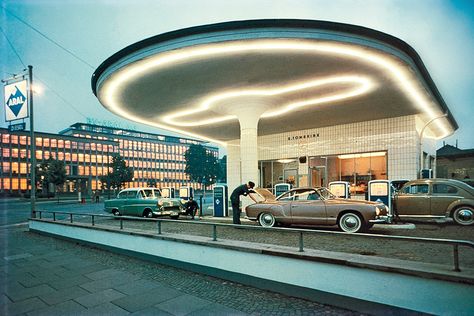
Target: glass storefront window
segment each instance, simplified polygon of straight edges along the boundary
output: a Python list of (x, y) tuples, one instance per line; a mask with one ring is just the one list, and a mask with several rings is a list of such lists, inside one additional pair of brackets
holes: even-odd
[(327, 186), (329, 182), (336, 181), (345, 181), (349, 182), (351, 186), (350, 190), (352, 195), (365, 195), (367, 191), (368, 181), (378, 179), (387, 179), (387, 161), (386, 152), (371, 152), (367, 153), (347, 154), (333, 156), (328, 156), (310, 157), (308, 165), (310, 169), (310, 178), (312, 186)]

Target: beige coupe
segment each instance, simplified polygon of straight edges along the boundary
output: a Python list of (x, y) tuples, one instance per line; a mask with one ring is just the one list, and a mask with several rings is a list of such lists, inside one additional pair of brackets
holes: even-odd
[(257, 221), (262, 227), (272, 227), (277, 224), (288, 225), (337, 225), (342, 231), (352, 233), (364, 231), (372, 227), (374, 223), (386, 223), (388, 208), (382, 203), (348, 199), (341, 199), (336, 197), (327, 188), (297, 188), (289, 191), (281, 195), (276, 198), (268, 189), (257, 188), (254, 195), (258, 202), (246, 207), (246, 215), (251, 220)]

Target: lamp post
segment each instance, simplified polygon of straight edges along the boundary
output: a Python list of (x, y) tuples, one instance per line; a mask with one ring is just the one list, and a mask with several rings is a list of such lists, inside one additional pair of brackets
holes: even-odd
[(33, 66), (29, 65), (28, 64), (29, 87), (28, 91), (29, 97), (28, 99), (30, 108), (30, 145), (31, 165), (30, 170), (31, 170), (30, 174), (31, 176), (30, 180), (31, 184), (31, 192), (30, 196), (31, 200), (31, 218), (35, 218), (36, 216), (35, 208), (36, 196), (36, 144), (34, 130), (33, 104)]
[(420, 147), (420, 166), (419, 177), (421, 180), (422, 176), (422, 171), (424, 168), (424, 163), (422, 146), (423, 134), (427, 126), (436, 120), (445, 117), (449, 116), (447, 115), (449, 114), (445, 113), (443, 115), (436, 117), (433, 118), (426, 123), (423, 127), (420, 133), (419, 145)]

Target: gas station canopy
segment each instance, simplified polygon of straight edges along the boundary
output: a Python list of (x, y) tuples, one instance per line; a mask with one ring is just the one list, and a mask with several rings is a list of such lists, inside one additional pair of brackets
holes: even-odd
[(258, 136), (313, 128), (417, 114), (423, 123), (447, 113), (446, 117), (434, 120), (428, 134), (435, 138), (448, 137), (457, 127), (456, 123), (417, 53), (405, 42), (384, 33), (358, 26), (322, 21), (300, 20), (250, 20), (215, 24), (189, 28), (158, 35), (133, 44), (114, 54), (99, 66), (92, 76), (92, 90), (104, 107), (124, 118), (195, 137), (220, 143), (241, 138), (242, 128), (258, 126)]

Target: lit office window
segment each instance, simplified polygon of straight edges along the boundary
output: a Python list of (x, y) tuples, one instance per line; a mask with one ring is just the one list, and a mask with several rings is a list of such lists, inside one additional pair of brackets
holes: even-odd
[(11, 135), (11, 143), (14, 144), (18, 144), (18, 136), (16, 135)]
[(57, 146), (57, 141), (56, 139), (52, 139), (51, 138), (50, 143), (51, 148), (56, 148)]
[(48, 138), (44, 138), (43, 141), (43, 146), (45, 147), (49, 147), (50, 145), (50, 139)]
[(64, 140), (58, 140), (58, 148), (64, 148)]
[(2, 137), (2, 142), (5, 143), (10, 143), (10, 134), (3, 134)]
[(66, 140), (64, 144), (65, 144), (65, 148), (68, 149), (72, 148), (71, 147), (71, 142), (68, 140)]
[(27, 163), (20, 163), (20, 170), (19, 170), (21, 174), (27, 174), (28, 172), (28, 168), (26, 167), (28, 167)]
[(20, 144), (22, 145), (26, 145), (27, 143), (27, 136), (20, 136)]
[(42, 150), (36, 150), (36, 158), (37, 160), (41, 160), (44, 158), (42, 157), (43, 153)]
[(19, 179), (17, 178), (12, 178), (11, 181), (11, 189), (14, 190), (18, 190), (19, 188)]
[(20, 181), (20, 190), (27, 190), (28, 188), (27, 179), (25, 178), (21, 178)]
[(44, 151), (43, 154), (44, 159), (46, 160), (50, 158), (50, 152), (48, 151)]
[(11, 167), (10, 169), (11, 165), (10, 162), (3, 162), (2, 165), (2, 169), (3, 173), (9, 173), (11, 169)]
[(18, 158), (18, 152), (19, 152), (17, 148), (12, 148), (11, 152), (11, 156), (14, 158)]

